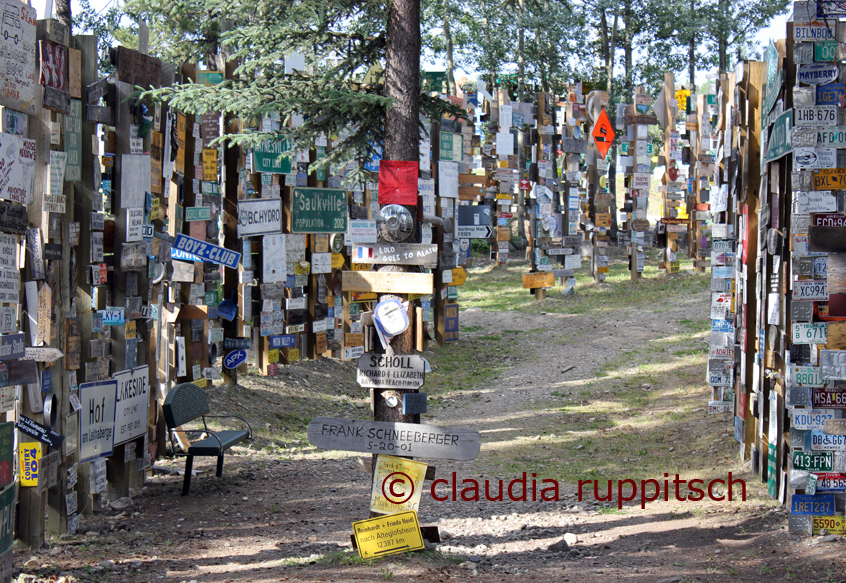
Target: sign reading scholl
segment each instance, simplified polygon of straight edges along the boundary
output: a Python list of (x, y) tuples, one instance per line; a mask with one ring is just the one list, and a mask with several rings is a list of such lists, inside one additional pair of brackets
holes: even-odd
[(229, 352), (223, 360), (223, 364), (225, 368), (230, 369), (236, 368), (245, 362), (247, 358), (247, 351), (239, 349)]

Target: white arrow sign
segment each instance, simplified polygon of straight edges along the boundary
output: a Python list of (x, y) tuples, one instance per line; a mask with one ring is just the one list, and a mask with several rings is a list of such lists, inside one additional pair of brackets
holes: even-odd
[(64, 356), (62, 352), (56, 348), (46, 347), (25, 347), (25, 353), (21, 360), (33, 360), (39, 362), (44, 362), (51, 363), (58, 360)]
[(492, 227), (475, 225), (476, 226), (456, 226), (456, 238), (461, 239), (486, 239), (491, 237), (493, 233)]

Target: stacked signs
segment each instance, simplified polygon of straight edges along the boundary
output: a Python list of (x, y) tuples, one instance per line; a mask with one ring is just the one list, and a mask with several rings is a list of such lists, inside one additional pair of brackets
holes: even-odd
[[(658, 124), (658, 117), (652, 113), (652, 98), (639, 87), (635, 93), (635, 104), (619, 104), (616, 119), (616, 126), (620, 136), (622, 156), (618, 157), (618, 162), (625, 170), (627, 181), (625, 209), (628, 237), (630, 267), (632, 279), (637, 279), (644, 268), (644, 260), (643, 247), (654, 245), (652, 235), (647, 233), (651, 228), (647, 217), (647, 206), (651, 183), (651, 173), (650, 140), (648, 136), (648, 125)], [(660, 107), (663, 102), (657, 101), (655, 106)]]
[[(387, 422), (318, 417), (308, 425), (308, 439), (314, 445), (325, 449), (377, 454), (373, 476), (370, 511), (384, 516), (353, 523), (355, 545), (362, 559), (425, 548), (417, 517), (428, 464), (397, 456), (461, 460), (471, 460), (477, 458), (480, 448), (480, 434), (474, 430), (397, 422)], [(403, 414), (417, 414), (425, 412), (426, 394), (415, 392), (425, 383), (424, 359), (415, 355), (365, 354), (358, 359), (357, 376), (360, 386), (383, 392), (375, 398), (384, 400), (389, 408), (402, 407)]]
[(664, 258), (661, 263), (668, 273), (678, 272), (679, 267), (678, 251), (687, 241), (688, 224), (687, 203), (688, 182), (682, 168), (683, 162), (690, 168), (691, 143), (686, 122), (676, 123), (679, 117), (686, 119), (691, 97), (690, 91), (686, 89), (676, 89), (674, 77), (671, 73), (666, 73), (664, 84), (655, 104), (655, 113), (664, 130), (664, 143), (662, 153), (666, 167), (661, 186), (663, 215), (657, 228), (665, 247)]

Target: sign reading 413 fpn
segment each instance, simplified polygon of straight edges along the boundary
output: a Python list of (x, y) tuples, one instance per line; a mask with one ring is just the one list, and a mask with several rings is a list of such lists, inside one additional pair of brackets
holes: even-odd
[(365, 354), (358, 359), (357, 376), (357, 382), (363, 387), (368, 387), (386, 389), (416, 389), (423, 386), (425, 377), (425, 362), (420, 356), (412, 355), (397, 355)]

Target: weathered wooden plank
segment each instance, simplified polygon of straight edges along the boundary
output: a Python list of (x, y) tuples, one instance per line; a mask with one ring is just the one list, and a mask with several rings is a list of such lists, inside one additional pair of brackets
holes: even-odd
[(357, 420), (327, 417), (317, 417), (308, 424), (308, 438), (310, 443), (323, 449), (413, 456), (419, 458), (463, 460), (473, 460), (478, 456), (481, 444), (479, 432), (471, 429), (452, 427), (441, 427), (423, 424), (397, 423)]
[(821, 226), (813, 225), (809, 227), (808, 247), (809, 251), (820, 252), (846, 252), (846, 226), (839, 227), (833, 226)]
[(342, 275), (342, 291), (411, 294), (433, 294), (433, 274), (393, 272), (345, 271)]

